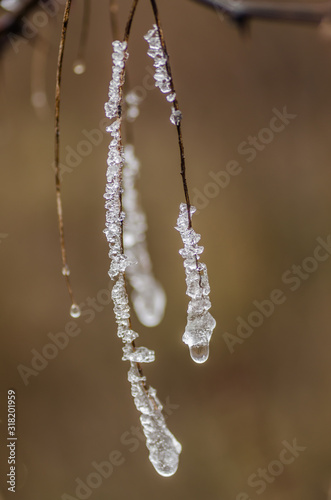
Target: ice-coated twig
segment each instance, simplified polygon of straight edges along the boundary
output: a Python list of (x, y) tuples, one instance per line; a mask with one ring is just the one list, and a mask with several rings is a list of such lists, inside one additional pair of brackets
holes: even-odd
[(126, 214), (124, 225), (124, 244), (125, 252), (130, 261), (135, 262), (135, 265), (130, 265), (127, 269), (126, 273), (131, 285), (133, 288), (132, 299), (135, 311), (141, 323), (148, 327), (156, 326), (162, 319), (165, 311), (166, 299), (165, 293), (161, 285), (155, 278), (152, 271), (152, 263), (147, 249), (146, 236), (147, 225), (145, 215), (140, 205), (138, 193), (136, 187), (136, 181), (139, 175), (139, 171), (140, 163), (135, 154), (133, 145), (129, 144), (124, 147), (124, 153), (125, 163), (123, 173), (123, 208)]
[(167, 94), (166, 98), (168, 102), (172, 103), (170, 121), (175, 125), (179, 125), (182, 117), (181, 111), (173, 104), (176, 99), (176, 94), (173, 88), (172, 79), (167, 66), (168, 56), (163, 49), (158, 27), (155, 23), (153, 26), (144, 37), (149, 45), (149, 49), (147, 53), (154, 61), (153, 65), (155, 69), (154, 77), (155, 81), (155, 86), (159, 88), (162, 93)]
[[(198, 363), (203, 363), (208, 359), (209, 353), (209, 344), (216, 322), (212, 315), (208, 312), (211, 306), (209, 298), (210, 289), (206, 265), (199, 260), (204, 248), (198, 245), (201, 236), (190, 227), (189, 222), (186, 204), (181, 203), (176, 228), (181, 236), (184, 246), (179, 252), (183, 258), (186, 277), (187, 290), (187, 294), (191, 299), (188, 306), (187, 324), (182, 339), (189, 347), (191, 358)], [(190, 206), (190, 212), (191, 216), (196, 210), (195, 206)]]
[(142, 414), (140, 418), (145, 436), (150, 460), (157, 472), (164, 476), (171, 476), (177, 471), (181, 445), (167, 428), (162, 411), (162, 406), (157, 397), (155, 389), (147, 385), (139, 363), (154, 361), (154, 352), (144, 347), (136, 347), (135, 342), (139, 334), (132, 330), (131, 326), (129, 302), (125, 280), (125, 270), (130, 265), (130, 261), (124, 253), (123, 246), (123, 224), (125, 215), (122, 209), (123, 170), (125, 161), (121, 135), (123, 89), (126, 58), (128, 58), (127, 43), (115, 40), (113, 44), (113, 64), (112, 79), (109, 86), (109, 99), (105, 106), (106, 116), (113, 121), (107, 129), (111, 135), (107, 164), (107, 179), (105, 195), (106, 219), (106, 227), (104, 231), (110, 248), (109, 255), (111, 260), (109, 275), (115, 282), (112, 291), (112, 297), (117, 327), (117, 335), (123, 340), (123, 360), (130, 360), (130, 368), (128, 378), (131, 384), (131, 391), (136, 407)]

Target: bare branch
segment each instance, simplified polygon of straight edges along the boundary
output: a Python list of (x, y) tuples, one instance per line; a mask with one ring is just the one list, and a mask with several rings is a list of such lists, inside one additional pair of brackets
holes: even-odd
[(282, 21), (314, 24), (318, 24), (324, 19), (331, 18), (331, 1), (319, 2), (313, 2), (305, 3), (297, 2), (281, 3), (273, 1), (237, 0), (192, 0), (192, 1), (221, 12), (237, 22), (244, 22), (253, 19), (258, 19), (276, 21)]
[(38, 3), (40, 3), (40, 0), (26, 0), (21, 2), (17, 8), (9, 13), (5, 14), (0, 17), (0, 49), (9, 41), (8, 35), (13, 34), (20, 35), (23, 23), (23, 18), (27, 15), (35, 8), (36, 8)]

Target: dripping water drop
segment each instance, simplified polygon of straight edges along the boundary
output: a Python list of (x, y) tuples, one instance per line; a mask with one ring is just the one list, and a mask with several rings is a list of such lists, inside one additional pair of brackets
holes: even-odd
[(203, 363), (208, 359), (209, 355), (209, 345), (208, 343), (204, 343), (202, 344), (194, 345), (190, 346), (190, 353), (192, 360), (199, 364)]
[(81, 309), (80, 308), (77, 304), (73, 303), (70, 309), (70, 313), (71, 317), (76, 318), (80, 317), (81, 313)]

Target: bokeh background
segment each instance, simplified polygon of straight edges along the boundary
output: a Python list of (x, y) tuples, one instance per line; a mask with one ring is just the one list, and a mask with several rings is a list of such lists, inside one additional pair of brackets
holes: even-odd
[[(158, 90), (149, 90), (151, 61), (146, 54), (146, 43), (142, 37), (154, 22), (148, 1), (142, 1), (133, 24), (129, 64), (131, 86), (142, 92), (141, 113), (134, 126), (136, 150), (142, 164), (140, 191), (149, 224), (148, 241), (155, 273), (167, 292), (167, 310), (162, 324), (152, 330), (139, 325), (133, 314), (133, 325), (140, 333), (140, 344), (156, 350), (156, 362), (144, 368), (150, 384), (157, 388), (160, 399), (174, 405), (167, 425), (184, 446), (177, 474), (169, 479), (158, 476), (149, 462), (144, 442), (122, 444), (139, 424), (139, 415), (133, 404), (111, 306), (100, 306), (90, 324), (83, 318), (76, 320), (80, 332), (46, 367), (24, 383), (17, 366), (31, 367), (32, 349), (40, 352), (50, 342), (48, 334), (62, 332), (69, 320), (69, 300), (62, 275), (58, 239), (53, 169), (53, 102), (58, 44), (62, 11), (37, 33), (51, 43), (44, 67), (49, 108), (35, 110), (31, 103), (31, 84), (41, 49), (34, 37), (15, 51), (9, 43), (1, 61), (1, 171), (0, 175), (1, 343), (1, 493), (4, 499), (13, 497), (6, 487), (6, 394), (9, 387), (17, 392), (17, 500), (53, 500), (79, 498), (75, 492), (78, 477), (83, 481), (95, 470), (92, 463), (106, 460), (117, 449), (125, 460), (84, 499), (102, 500), (113, 498), (217, 500), (329, 500), (331, 496), (331, 397), (330, 339), (331, 258), (321, 262), (294, 293), (282, 279), (283, 273), (314, 255), (318, 237), (325, 239), (331, 232), (331, 121), (331, 43), (327, 29), (252, 21), (249, 31), (241, 35), (233, 24), (215, 13), (189, 1), (169, 0), (158, 2), (183, 118), (183, 129), (192, 202), (197, 193), (210, 193), (211, 174), (223, 171), (230, 160), (237, 160), (242, 171), (207, 201), (194, 220), (195, 229), (201, 233), (211, 285), (212, 313), (217, 321), (207, 364), (194, 365), (181, 338), (186, 322), (187, 302), (179, 234), (174, 230), (179, 204), (183, 200), (175, 128), (169, 123), (169, 106)], [(63, 178), (64, 217), (68, 256), (75, 297), (82, 304), (109, 286), (107, 246), (104, 234), (104, 190), (108, 136), (104, 133), (102, 142)], [(73, 2), (64, 64), (61, 112), (61, 155), (64, 164), (68, 146), (76, 150), (86, 131), (99, 128), (111, 73), (111, 38), (107, 0), (92, 4), (85, 73), (79, 76), (71, 71), (78, 49), (83, 3)], [(235, 345), (231, 354), (224, 338), (225, 332), (235, 335), (239, 316), (245, 319), (256, 308), (252, 301), (265, 301), (277, 287), (287, 299), (245, 341)], [(298, 115), (249, 163), (237, 146), (269, 125), (274, 109)], [(249, 477), (278, 460), (285, 442), (294, 443), (305, 449), (278, 476), (273, 476), (262, 494), (248, 483)], [(119, 20), (122, 31), (130, 5), (129, 0), (121, 0)]]

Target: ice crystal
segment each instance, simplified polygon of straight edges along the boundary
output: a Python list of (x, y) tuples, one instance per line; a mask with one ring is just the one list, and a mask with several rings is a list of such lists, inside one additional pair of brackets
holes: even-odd
[[(203, 363), (208, 359), (209, 353), (209, 344), (212, 333), (216, 325), (216, 321), (209, 312), (211, 305), (209, 298), (210, 289), (206, 265), (198, 261), (204, 248), (198, 245), (201, 237), (190, 227), (186, 203), (181, 203), (176, 228), (180, 233), (184, 246), (179, 252), (183, 256), (186, 278), (187, 290), (187, 294), (191, 299), (188, 306), (187, 324), (182, 339), (189, 347), (191, 356), (194, 361), (198, 363)], [(195, 206), (190, 206), (190, 213), (191, 217), (196, 210)]]
[[(168, 59), (167, 55), (163, 49), (157, 25), (155, 23), (153, 26), (144, 37), (149, 45), (149, 49), (147, 53), (154, 61), (153, 65), (155, 69), (154, 77), (155, 81), (155, 86), (159, 88), (162, 93), (167, 94), (166, 98), (168, 102), (174, 102), (176, 98), (176, 94), (173, 90), (173, 87), (167, 64)], [(182, 117), (180, 110), (176, 109), (172, 105), (172, 112), (170, 118), (171, 123), (178, 126)]]
[(146, 240), (146, 233), (147, 227), (145, 215), (140, 205), (138, 194), (136, 188), (136, 181), (139, 175), (139, 170), (140, 164), (135, 154), (133, 145), (126, 145), (124, 149), (124, 154), (125, 164), (123, 172), (123, 207), (126, 213), (124, 225), (124, 247), (129, 260), (136, 263), (128, 267), (126, 273), (133, 288), (132, 299), (134, 308), (141, 323), (149, 327), (158, 325), (163, 318), (166, 302), (166, 297), (163, 288), (153, 275), (151, 260), (148, 252)]
[[(141, 375), (140, 363), (154, 361), (154, 352), (144, 347), (136, 347), (134, 342), (138, 337), (138, 333), (131, 329), (129, 301), (125, 281), (125, 272), (132, 261), (124, 254), (122, 242), (125, 214), (122, 208), (122, 178), (124, 163), (124, 153), (121, 140), (122, 104), (122, 86), (124, 82), (124, 72), (125, 62), (128, 56), (125, 42), (114, 41), (113, 46), (113, 60), (112, 79), (109, 86), (109, 99), (105, 106), (106, 117), (114, 120), (107, 129), (111, 136), (107, 164), (107, 180), (105, 193), (106, 227), (104, 231), (109, 245), (109, 256), (111, 260), (109, 275), (115, 282), (112, 291), (112, 297), (115, 317), (117, 325), (117, 335), (123, 340), (123, 359), (130, 361), (130, 368), (128, 376), (135, 405), (142, 414), (140, 418), (145, 436), (150, 460), (158, 473), (165, 476), (169, 476), (175, 473), (178, 467), (179, 455), (182, 447), (168, 429), (162, 411), (162, 406), (157, 397), (155, 389), (147, 386), (145, 377)], [(136, 245), (138, 240), (140, 245), (144, 243), (141, 230), (145, 231), (145, 223), (141, 216), (138, 223), (139, 233), (133, 231), (131, 210), (136, 206), (135, 201), (129, 198), (125, 202), (128, 213), (127, 224), (130, 229), (127, 233), (126, 244), (131, 249)], [(136, 253), (130, 254), (136, 256)]]

